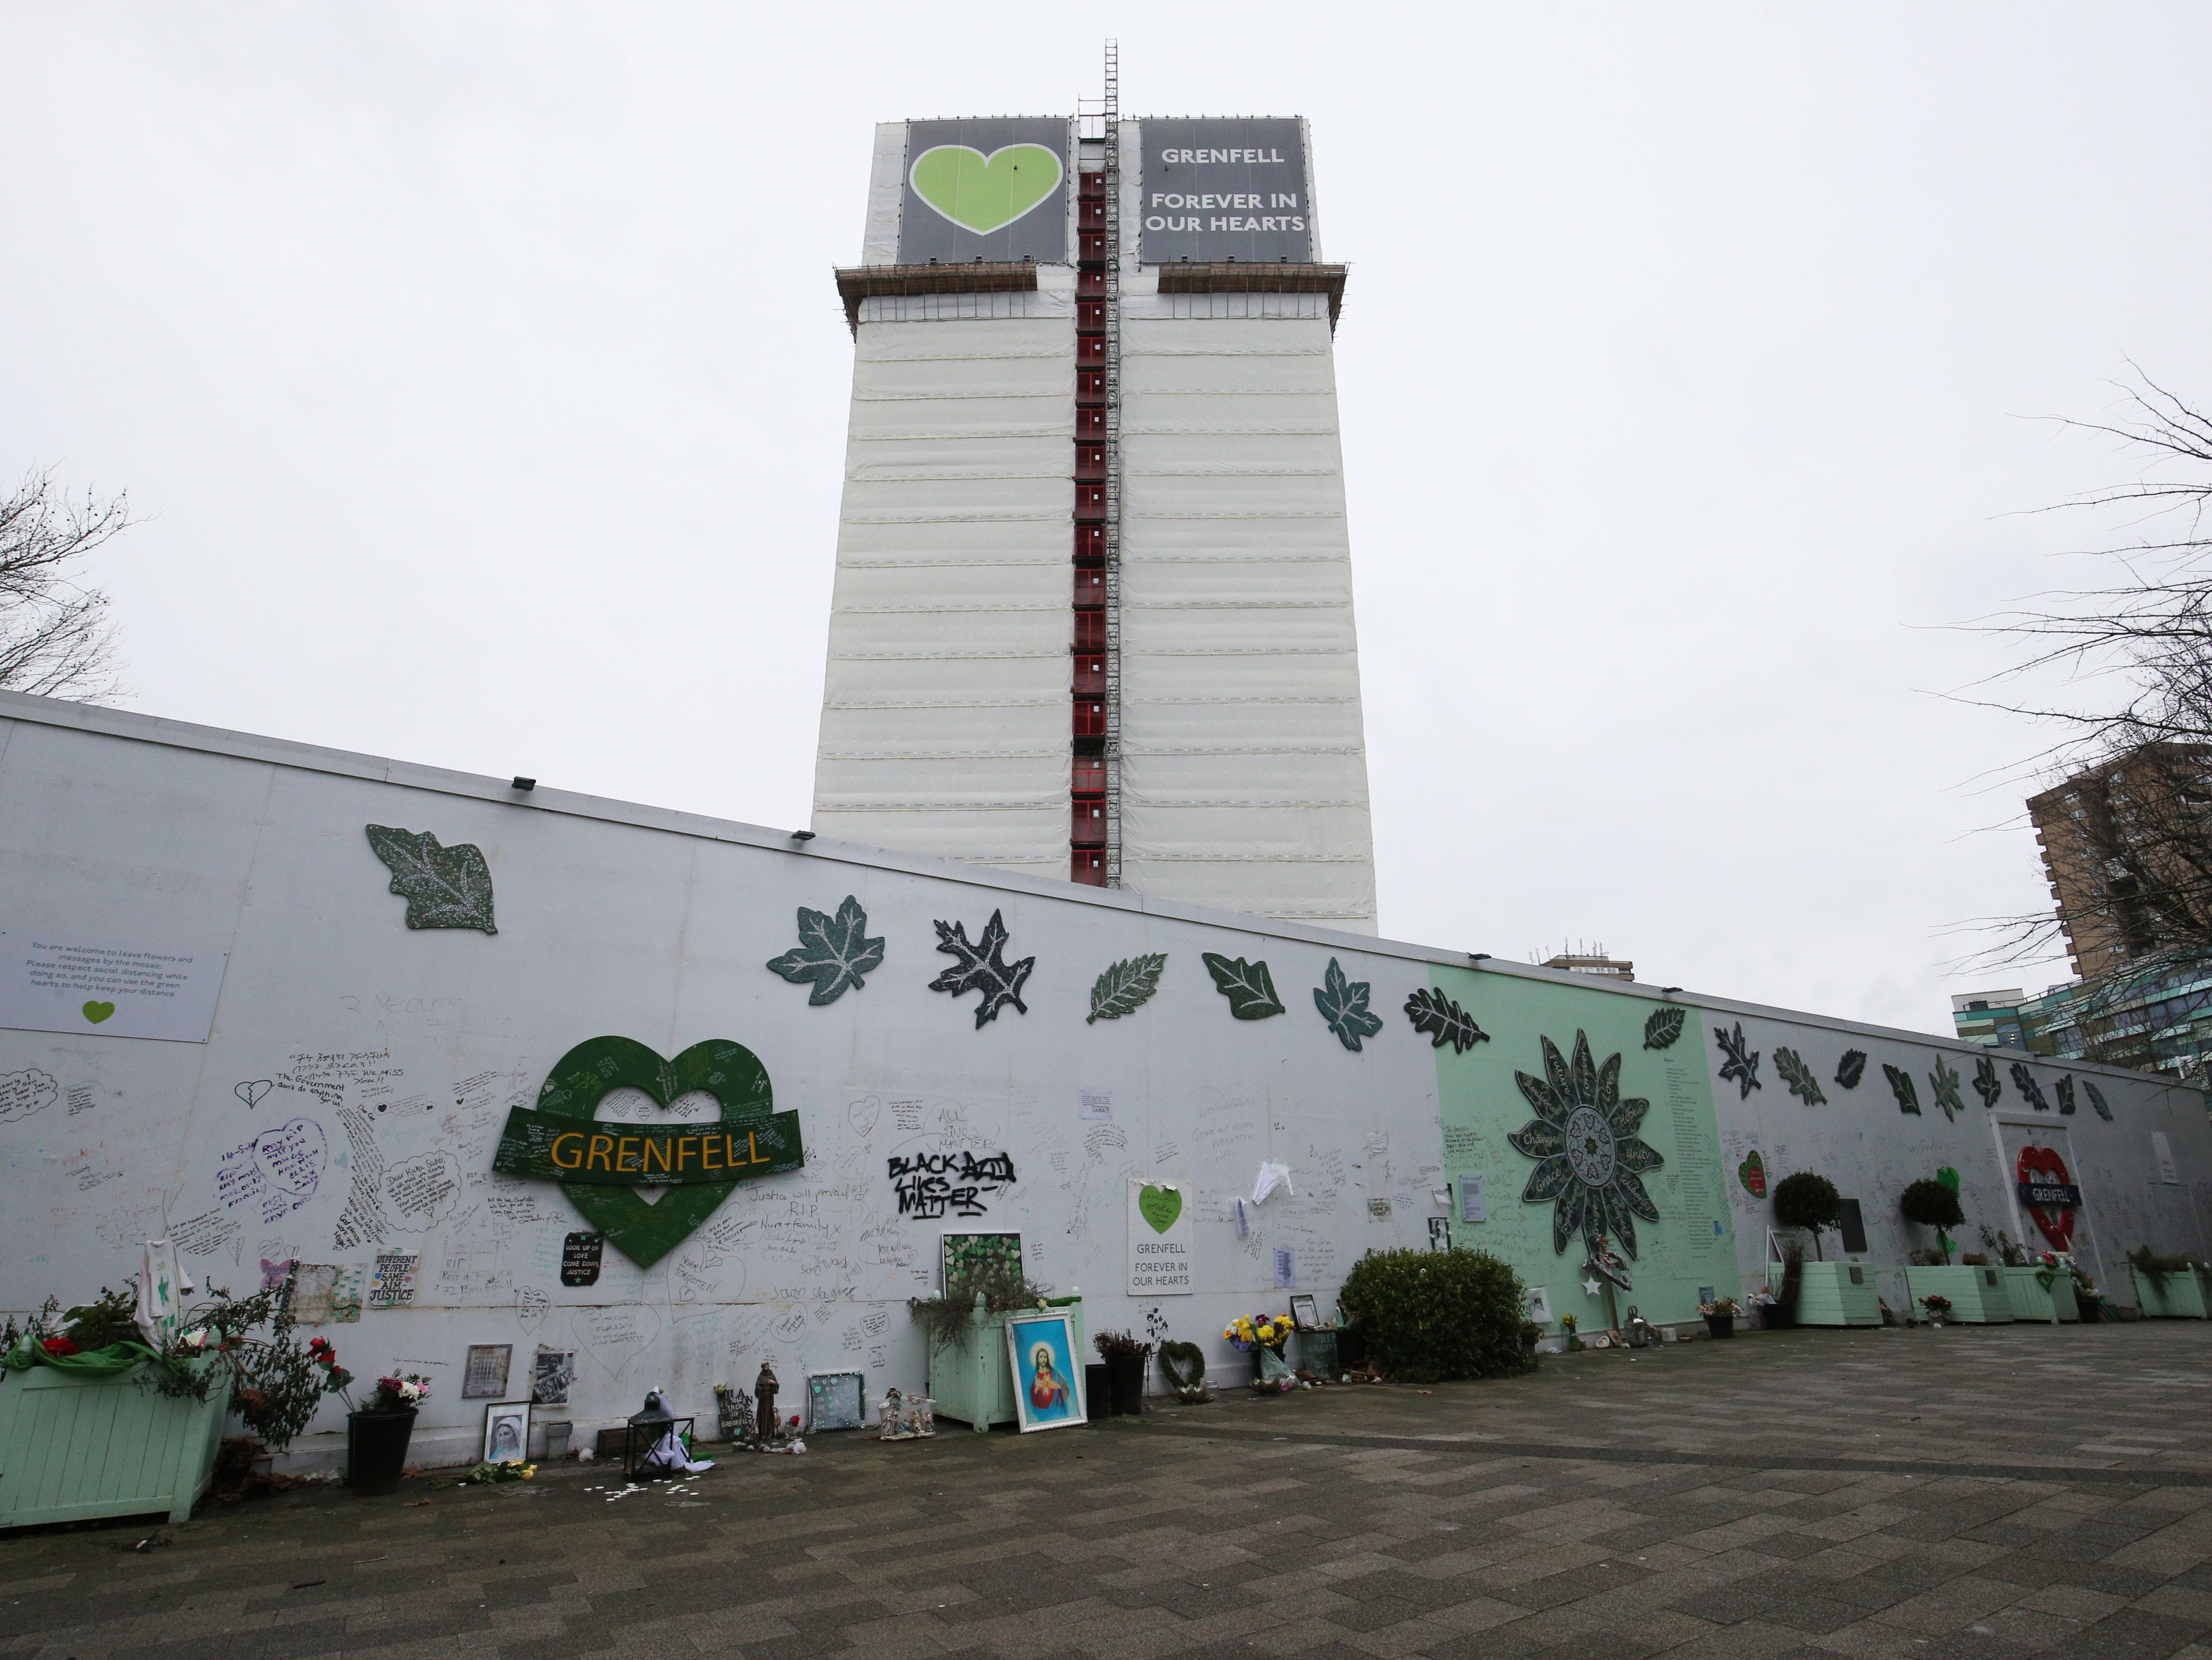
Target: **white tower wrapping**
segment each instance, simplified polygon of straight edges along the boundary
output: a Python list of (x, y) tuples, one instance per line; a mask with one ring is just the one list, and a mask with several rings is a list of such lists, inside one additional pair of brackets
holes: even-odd
[[(1271, 151), (1231, 123), (1164, 123), (1152, 144), (1136, 121), (1119, 123), (1121, 247), (1099, 231), (1103, 142), (1067, 139), (1077, 187), (981, 234), (922, 201), (916, 185), (970, 191), (952, 212), (984, 225), (1033, 191), (1049, 139), (1038, 122), (897, 123), (878, 128), (864, 263), (838, 273), (857, 351), (813, 815), (822, 833), (1016, 869), (1103, 879), (1086, 842), (1110, 799), (1121, 885), (1146, 895), (1372, 933), (1375, 894), (1352, 578), (1333, 367), (1333, 334), (1345, 273), (1318, 262), (1302, 123), (1244, 123), (1279, 142)], [(1115, 602), (1119, 647), (1113, 796), (1088, 796), (1102, 740), (1080, 735), (1098, 694), (1097, 617), (1085, 618), (1086, 552), (1109, 544), (1082, 522), (1099, 467), (1099, 320), (1102, 260), (1115, 261)], [(1294, 216), (1163, 218), (1160, 201), (1294, 203), (1299, 259), (1141, 258), (1165, 225), (1289, 227)], [(1178, 164), (1225, 155), (1294, 162), (1295, 187), (1232, 198), (1163, 189), (1207, 173)], [(1244, 149), (1162, 148), (1221, 128)], [(1036, 163), (1006, 203), (1010, 156)], [(1235, 246), (1291, 246), (1266, 235)]]

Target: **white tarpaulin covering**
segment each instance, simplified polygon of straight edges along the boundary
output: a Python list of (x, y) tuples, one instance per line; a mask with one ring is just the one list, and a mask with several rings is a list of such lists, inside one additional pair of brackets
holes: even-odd
[(861, 324), (859, 332), (813, 823), (837, 837), (1047, 873), (1067, 871), (1074, 344), (1072, 319)]

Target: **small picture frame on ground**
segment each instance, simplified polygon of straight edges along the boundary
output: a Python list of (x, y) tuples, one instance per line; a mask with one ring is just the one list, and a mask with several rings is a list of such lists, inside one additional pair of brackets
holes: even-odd
[(526, 1462), (527, 1456), (531, 1404), (527, 1400), (494, 1402), (486, 1408), (482, 1454), (483, 1462), (495, 1463)]
[(1086, 1423), (1072, 1317), (1064, 1313), (1041, 1313), (1007, 1320), (1006, 1329), (1013, 1373), (1018, 1427), (1024, 1432)]
[(863, 1428), (866, 1421), (864, 1377), (860, 1371), (810, 1374), (808, 1377), (808, 1432)]
[(1296, 1328), (1300, 1331), (1318, 1330), (1320, 1323), (1316, 1313), (1316, 1298), (1310, 1294), (1295, 1294), (1289, 1298), (1290, 1310)]

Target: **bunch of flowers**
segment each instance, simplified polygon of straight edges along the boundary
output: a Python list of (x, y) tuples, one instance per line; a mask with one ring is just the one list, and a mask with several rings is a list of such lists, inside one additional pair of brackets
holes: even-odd
[(1952, 1313), (1953, 1306), (1951, 1300), (1940, 1295), (1929, 1295), (1919, 1299), (1925, 1309), (1931, 1322), (1939, 1324)]
[(1223, 1331), (1223, 1336), (1241, 1351), (1249, 1353), (1261, 1345), (1279, 1353), (1296, 1326), (1289, 1314), (1256, 1316), (1241, 1316)]
[(1711, 1302), (1699, 1304), (1698, 1308), (1699, 1314), (1708, 1316), (1735, 1317), (1741, 1315), (1741, 1310), (1736, 1299), (1729, 1297), (1719, 1297)]
[(339, 1365), (333, 1345), (319, 1335), (306, 1346), (311, 1365), (321, 1372), (323, 1392), (340, 1394), (349, 1411), (388, 1412), (415, 1409), (428, 1395), (428, 1378), (415, 1373), (379, 1377), (365, 1406), (356, 1402), (350, 1389), (356, 1377)]

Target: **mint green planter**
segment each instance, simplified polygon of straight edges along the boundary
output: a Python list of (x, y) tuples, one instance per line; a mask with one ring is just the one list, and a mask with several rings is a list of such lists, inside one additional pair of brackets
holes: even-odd
[[(1007, 1352), (1005, 1329), (1008, 1312), (985, 1313), (981, 1295), (961, 1334), (951, 1343), (931, 1346), (927, 1389), (936, 1418), (964, 1421), (979, 1432), (997, 1424), (1018, 1422), (1012, 1366)], [(1078, 1374), (1073, 1384), (1079, 1395), (1083, 1389), (1084, 1365), (1089, 1348), (1080, 1297), (1049, 1299), (1049, 1307), (1073, 1316)], [(1086, 1416), (1091, 1415), (1091, 1405), (1085, 1401)]]
[(1953, 1310), (1944, 1317), (1946, 1323), (2009, 1323), (2014, 1316), (1999, 1268), (1955, 1265), (1948, 1267), (1911, 1267), (1906, 1270), (1908, 1286), (1917, 1314), (1926, 1314), (1918, 1299), (1928, 1295), (1941, 1295), (1951, 1300)]
[[(1878, 1327), (1881, 1323), (1880, 1302), (1875, 1268), (1862, 1263), (1814, 1262), (1802, 1262), (1794, 1317), (1797, 1325), (1828, 1327)], [(1780, 1285), (1785, 1270), (1783, 1263), (1769, 1262), (1769, 1285)]]
[(2130, 1264), (2130, 1272), (2142, 1313), (2146, 1317), (2207, 1318), (2208, 1310), (2205, 1292), (2206, 1270), (2202, 1268), (2166, 1274), (2162, 1292)]
[[(2013, 1320), (2049, 1323), (2077, 1321), (2081, 1318), (2071, 1276), (2063, 1270), (2043, 1269), (2033, 1267), (2006, 1267), (1998, 1270), (2010, 1304)], [(2047, 1273), (2051, 1277), (2051, 1286), (2046, 1291), (2038, 1276)]]
[(41, 1365), (8, 1373), (0, 1383), (0, 1528), (165, 1511), (172, 1523), (184, 1522), (210, 1480), (228, 1405), (228, 1387), (213, 1390), (206, 1402), (167, 1399), (136, 1382), (136, 1374), (87, 1380)]

